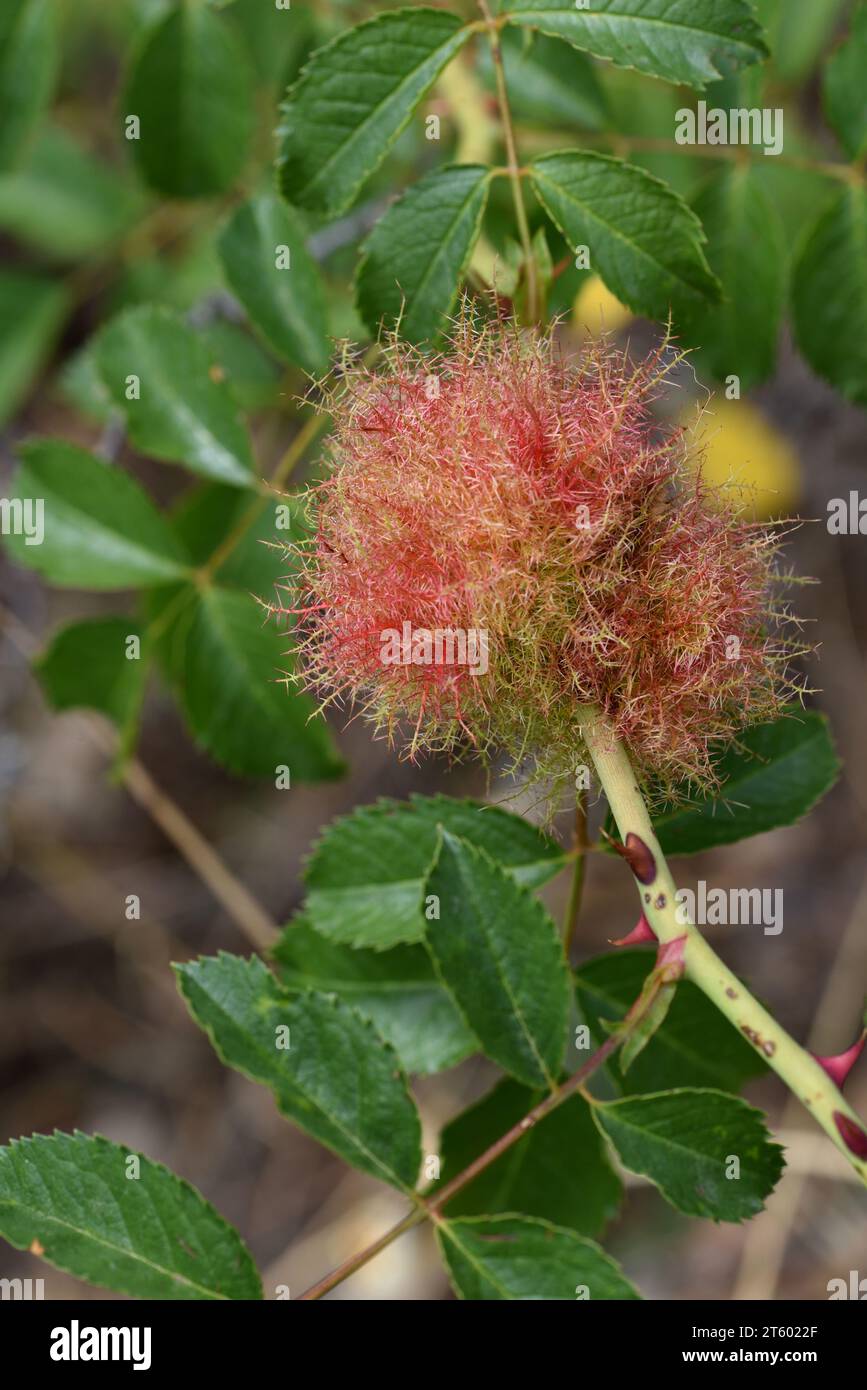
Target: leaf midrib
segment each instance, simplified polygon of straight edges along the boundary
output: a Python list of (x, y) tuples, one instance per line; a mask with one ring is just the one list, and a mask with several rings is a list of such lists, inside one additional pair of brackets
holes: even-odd
[[(762, 42), (758, 34), (754, 43), (718, 30), (703, 28), (688, 24), (680, 23), (658, 16), (634, 15), (621, 11), (601, 10), (595, 11), (591, 9), (575, 11), (552, 5), (547, 7), (511, 11), (507, 12), (509, 18), (521, 19), (525, 16), (550, 15), (561, 19), (567, 16), (582, 21), (611, 21), (608, 26), (616, 30), (618, 25), (642, 27), (656, 27), (677, 31), (706, 40), (710, 38), (719, 40), (760, 57), (762, 53)], [(708, 62), (712, 61), (708, 54)]]
[[(490, 181), (491, 175), (489, 170), (485, 170), (474, 182), (466, 196), (462, 200), (457, 211), (447, 226), (438, 248), (430, 259), (416, 289), (413, 299), (413, 310), (423, 294), (436, 269), (442, 264), (456, 229), (471, 207), (474, 200)], [(465, 252), (458, 266), (458, 276), (466, 257)], [(478, 226), (483, 203), (483, 199), (475, 221)], [(407, 313), (407, 318), (411, 318), (411, 313)], [(474, 238), (470, 237), (470, 246)]]
[[(635, 1107), (636, 1103), (649, 1099), (648, 1096), (627, 1098), (621, 1101), (605, 1102), (598, 1102), (592, 1112), (607, 1138), (617, 1146), (612, 1134), (605, 1127), (605, 1114), (615, 1114), (614, 1125), (619, 1124), (625, 1129), (662, 1148), (677, 1154), (683, 1154), (700, 1163), (703, 1167), (708, 1165), (723, 1166), (723, 1162), (699, 1149), (691, 1148), (684, 1142), (678, 1142), (654, 1129), (650, 1129), (633, 1120), (616, 1113), (616, 1107)], [(618, 1147), (617, 1152), (625, 1166), (629, 1167)], [(648, 1173), (646, 1167), (634, 1171)], [(727, 1100), (737, 1100), (737, 1097), (727, 1096)], [(747, 1173), (753, 1170), (746, 1168)]]
[[(463, 882), (468, 901), (472, 904), (479, 928), (488, 946), (490, 954), (505, 994), (513, 1008), (513, 1015), (525, 1037), (547, 1087), (551, 1090), (556, 1089), (556, 1081), (550, 1072), (541, 1054), (527, 1022), (521, 1007), (504, 972), (500, 957), (486, 924), (486, 915), (480, 906), (474, 881), (466, 872), (466, 866), (462, 861), (461, 857), (457, 855), (459, 879)], [(467, 1019), (471, 1031), (475, 1031), (472, 1026)]]
[[(586, 219), (623, 244), (639, 259), (670, 281), (680, 285), (691, 295), (707, 299), (707, 295), (692, 282), (666, 265), (620, 230), (614, 223), (605, 219), (574, 194), (573, 190), (557, 182), (540, 169), (541, 160), (532, 165), (533, 181), (547, 184), (566, 201), (572, 202)], [(581, 158), (605, 159), (605, 156), (587, 156), (582, 151)], [(697, 233), (695, 248), (700, 255), (701, 249)], [(542, 159), (561, 157), (553, 154)]]
[[(387, 1180), (405, 1194), (411, 1194), (413, 1190), (398, 1173), (371, 1151), (361, 1139), (348, 1130), (342, 1120), (329, 1112), (318, 1098), (309, 1092), (300, 1084), (297, 1075), (293, 1074), (290, 1080), (297, 1092), (347, 1140), (352, 1148), (365, 1155), (378, 1170), (387, 1175)], [(201, 1023), (209, 1034), (216, 1052), (225, 1061), (257, 1084), (263, 1084), (263, 1077), (271, 1078), (274, 1074), (270, 1069), (271, 1055), (256, 1038), (256, 1034), (228, 1012), (221, 1002), (204, 986), (199, 978), (193, 977), (214, 1010), (220, 1013), (236, 1029), (252, 1042), (255, 1054), (268, 1063), (259, 1077), (238, 1063), (229, 1061), (213, 1029), (200, 1019)], [(264, 1082), (271, 1090), (280, 1109), (280, 1077)], [(279, 989), (279, 983), (266, 971), (275, 992)], [(272, 1002), (279, 1006), (283, 1001), (272, 996)], [(293, 1114), (292, 1118), (304, 1127), (298, 1116)]]
[[(53, 499), (54, 506), (67, 516), (71, 529), (76, 529), (83, 534), (88, 534), (96, 540), (103, 537), (110, 541), (114, 550), (124, 549), (130, 557), (130, 563), (134, 564), (142, 573), (146, 572), (162, 579), (178, 581), (190, 572), (179, 553), (176, 558), (169, 553), (148, 549), (122, 532), (113, 529), (107, 524), (97, 519), (74, 501), (66, 497), (54, 488), (44, 487), (44, 500), (49, 505)], [(109, 564), (120, 563), (118, 559), (96, 555), (98, 563), (107, 559)], [(28, 468), (28, 472), (35, 477), (35, 470)], [(124, 499), (120, 498), (121, 506)]]
[[(370, 126), (390, 102), (399, 97), (406, 87), (410, 87), (426, 64), (439, 54), (445, 54), (453, 44), (455, 54), (472, 32), (469, 26), (465, 25), (454, 30), (447, 40), (426, 54), (423, 60), (419, 63), (369, 111), (368, 116), (352, 129), (351, 133), (319, 167), (315, 175), (306, 185), (307, 190), (321, 184), (333, 164), (337, 161), (345, 160), (347, 155), (366, 135)], [(413, 113), (409, 111), (398, 129), (406, 125)], [(392, 143), (398, 132), (392, 132), (388, 144)], [(381, 15), (374, 21), (386, 19), (388, 15)], [(431, 84), (435, 79), (435, 73), (431, 78)], [(358, 179), (353, 187), (358, 187)], [(446, 60), (444, 55), (442, 66)]]
[[(20, 1210), (35, 1220), (56, 1226), (128, 1259), (133, 1260), (159, 1273), (201, 1292), (214, 1299), (228, 1300), (229, 1296), (208, 1288), (170, 1268), (162, 1266), (135, 1251), (131, 1251), (90, 1231), (77, 1227), (71, 1222), (58, 1217), (42, 1213), (34, 1206), (8, 1198), (0, 1197), (0, 1209), (5, 1207)], [(74, 1268), (67, 1264), (61, 1264), (52, 1256), (50, 1262), (79, 1277)]]
[[(497, 1280), (487, 1267), (479, 1261), (474, 1252), (464, 1245), (459, 1236), (455, 1234), (454, 1223), (445, 1220), (440, 1223), (439, 1228), (446, 1237), (450, 1239), (484, 1281), (497, 1290), (505, 1301), (515, 1301), (514, 1296), (506, 1285)], [(465, 1297), (462, 1291), (461, 1297)]]

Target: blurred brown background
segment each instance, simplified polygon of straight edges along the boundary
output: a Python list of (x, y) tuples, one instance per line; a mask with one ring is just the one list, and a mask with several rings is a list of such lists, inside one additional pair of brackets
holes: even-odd
[[(202, 952), (250, 950), (250, 938), (128, 789), (111, 781), (109, 757), (89, 715), (51, 716), (28, 668), (27, 652), (72, 618), (125, 610), (122, 599), (47, 590), (40, 579), (0, 561), (0, 1140), (51, 1129), (97, 1131), (157, 1158), (194, 1183), (242, 1233), (264, 1273), (267, 1294), (288, 1283), (294, 1296), (403, 1215), (400, 1198), (347, 1168), (279, 1117), (267, 1092), (221, 1066), (176, 993), (168, 963)], [(818, 381), (786, 342), (776, 379), (750, 399), (795, 458), (786, 479), (787, 507), (817, 521), (794, 532), (787, 552), (795, 570), (820, 582), (795, 594), (819, 650), (806, 669), (832, 725), (846, 773), (836, 788), (805, 822), (682, 865), (685, 880), (784, 889), (785, 927), (775, 938), (752, 927), (707, 929), (713, 943), (798, 1038), (812, 1037), (819, 1052), (840, 1052), (857, 1036), (867, 983), (867, 686), (867, 540), (830, 536), (825, 525), (828, 500), (864, 486), (867, 418)], [(651, 1189), (630, 1181), (624, 1209), (605, 1242), (648, 1298), (826, 1298), (828, 1279), (867, 1273), (867, 1197), (842, 1159), (771, 1078), (749, 1088), (788, 1146), (789, 1167), (766, 1212), (745, 1228), (683, 1220)], [(139, 761), (275, 924), (284, 922), (300, 902), (299, 867), (324, 821), (376, 796), (437, 790), (502, 799), (514, 790), (472, 768), (401, 764), (359, 724), (335, 732), (352, 771), (340, 782), (285, 791), (228, 778), (196, 752), (167, 696), (154, 687), (146, 706)], [(62, 402), (55, 367), (99, 319), (100, 303), (84, 306), (2, 443), (0, 493), (5, 490), (17, 438), (48, 432), (94, 446), (101, 436)], [(428, 1230), (410, 1232), (332, 1296), (359, 1299), (450, 1298)], [(597, 953), (635, 922), (634, 886), (618, 861), (596, 854), (590, 862), (576, 959)], [(440, 1125), (486, 1088), (494, 1072), (481, 1063), (471, 1063), (417, 1085), (428, 1152), (435, 1152)], [(48, 1298), (100, 1299), (107, 1296), (0, 1244), (0, 1276), (45, 1277)], [(178, 476), (123, 453), (122, 458), (163, 501), (177, 491)], [(279, 456), (294, 428), (288, 417), (258, 446), (264, 467)], [(853, 1104), (867, 1114), (867, 1056), (847, 1084)], [(564, 876), (545, 892), (552, 910), (562, 913), (568, 886)], [(141, 920), (127, 921), (123, 906), (130, 893), (141, 898)], [(14, 262), (19, 250), (4, 238), (0, 247)], [(746, 475), (762, 458), (746, 457)]]

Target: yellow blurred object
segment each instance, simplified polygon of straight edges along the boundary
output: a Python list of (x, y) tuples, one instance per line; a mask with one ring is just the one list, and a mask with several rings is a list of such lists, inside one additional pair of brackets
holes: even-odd
[(702, 475), (711, 486), (731, 485), (747, 514), (758, 520), (786, 517), (796, 514), (801, 495), (801, 476), (797, 454), (786, 438), (751, 403), (715, 397), (708, 406), (692, 404), (680, 417), (679, 423), (693, 433), (701, 451)]
[(497, 289), (501, 293), (505, 293), (507, 287), (511, 289), (511, 281), (504, 281), (503, 271), (504, 265), (503, 259), (483, 232), (477, 239), (470, 265), (471, 270), (475, 272), (484, 283)]
[(598, 276), (592, 276), (584, 282), (575, 299), (572, 312), (573, 324), (576, 329), (589, 333), (594, 338), (608, 332), (615, 332), (633, 319), (633, 313), (615, 297)]
[(445, 100), (457, 132), (457, 143), (452, 159), (454, 163), (491, 163), (499, 135), (499, 123), (490, 108), (490, 99), (472, 67), (463, 59), (448, 65), (439, 77), (436, 90)]

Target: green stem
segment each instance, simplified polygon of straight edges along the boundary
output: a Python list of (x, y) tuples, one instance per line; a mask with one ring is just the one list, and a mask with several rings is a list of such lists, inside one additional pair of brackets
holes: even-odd
[(686, 974), (764, 1058), (817, 1121), (866, 1184), (867, 1180), (867, 1134), (862, 1123), (818, 1061), (806, 1050), (798, 1045), (723, 963), (694, 925), (679, 921), (675, 884), (656, 836), (627, 753), (599, 711), (588, 707), (581, 730), (623, 841), (625, 855), (635, 876), (645, 916), (660, 943), (687, 936), (684, 952)]
[(565, 953), (569, 956), (574, 940), (580, 913), (586, 870), (586, 853), (588, 848), (587, 833), (587, 796), (585, 791), (580, 790), (576, 799), (573, 839), (575, 857), (569, 898), (565, 917), (563, 936)]
[(527, 289), (527, 318), (532, 325), (538, 322), (541, 308), (537, 267), (523, 193), (522, 172), (518, 156), (513, 120), (509, 103), (499, 33), (499, 24), (492, 16), (487, 0), (478, 0), (487, 25), (495, 76), (498, 102), (507, 158), (508, 172), (512, 188), (516, 219), (524, 259)]
[(288, 480), (297, 464), (308, 448), (325, 428), (331, 418), (324, 412), (310, 416), (300, 429), (278, 463), (271, 477), (269, 490), (264, 495), (257, 498), (241, 516), (237, 524), (217, 547), (199, 573), (199, 583), (204, 584), (209, 583), (274, 498), (273, 490), (282, 487)]
[[(275, 491), (284, 487), (306, 452), (330, 423), (331, 417), (329, 412), (321, 410), (309, 417), (301, 427), (279, 460), (261, 494), (241, 516), (237, 524), (219, 545), (199, 571), (198, 578), (200, 585), (208, 585), (273, 499)], [(363, 355), (362, 362), (365, 368), (375, 362), (381, 350), (378, 343), (372, 343)]]

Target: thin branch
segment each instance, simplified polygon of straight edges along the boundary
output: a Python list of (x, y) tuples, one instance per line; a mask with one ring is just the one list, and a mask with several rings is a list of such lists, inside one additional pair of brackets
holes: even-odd
[(302, 1294), (299, 1301), (313, 1301), (321, 1298), (363, 1267), (408, 1230), (420, 1224), (427, 1219), (429, 1213), (421, 1205), (411, 1211), (398, 1223), (377, 1240), (341, 1265)]
[(242, 882), (228, 868), (220, 856), (176, 803), (156, 783), (150, 774), (137, 759), (131, 758), (123, 767), (121, 775), (125, 787), (159, 827), (233, 920), (257, 949), (266, 950), (272, 945), (279, 931), (278, 925), (253, 896)]
[(514, 127), (508, 96), (499, 33), (499, 25), (491, 13), (487, 0), (479, 0), (479, 6), (484, 16), (489, 38), (494, 68), (498, 100), (517, 224), (526, 268), (527, 298), (527, 317), (531, 323), (537, 323), (540, 312), (540, 302), (538, 274), (523, 194), (521, 165), (518, 158)]
[(438, 1192), (427, 1198), (414, 1194), (416, 1206), (405, 1218), (371, 1245), (346, 1261), (300, 1296), (302, 1301), (312, 1301), (322, 1297), (365, 1265), (407, 1230), (428, 1219), (437, 1223), (443, 1221), (442, 1208), (542, 1120), (576, 1093), (584, 1093), (585, 1082), (613, 1055), (645, 1018), (665, 981), (664, 970), (654, 979), (653, 974), (619, 1026), (592, 1055), (568, 1078)]
[[(120, 766), (120, 779), (133, 797), (157, 824), (231, 918), (257, 949), (269, 948), (279, 931), (278, 925), (225, 864), (217, 852), (200, 833), (184, 813), (136, 758), (127, 758)], [(4, 605), (0, 604), (0, 631), (5, 631), (20, 653), (29, 661), (40, 651), (40, 645), (34, 634)], [(96, 744), (112, 759), (118, 752), (118, 736), (111, 726), (97, 713), (83, 712), (80, 716), (82, 725)]]

